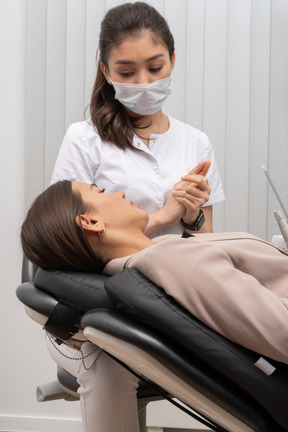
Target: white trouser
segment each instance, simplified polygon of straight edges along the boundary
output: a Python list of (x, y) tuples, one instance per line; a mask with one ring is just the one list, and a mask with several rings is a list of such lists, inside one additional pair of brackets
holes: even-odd
[[(83, 365), (80, 352), (64, 344), (56, 345), (60, 352), (55, 348), (54, 344), (46, 337), (47, 344), (50, 354), (56, 363), (78, 379), (79, 389), (82, 420), (85, 432), (139, 432), (138, 416), (137, 409), (137, 396), (138, 378), (133, 375), (99, 348), (90, 342), (84, 342), (82, 346), (82, 351), (85, 357), (89, 355), (84, 361), (85, 367)], [(88, 368), (95, 362), (91, 369)], [(73, 359), (68, 358), (64, 356), (72, 357)], [(97, 357), (101, 351), (101, 356)]]

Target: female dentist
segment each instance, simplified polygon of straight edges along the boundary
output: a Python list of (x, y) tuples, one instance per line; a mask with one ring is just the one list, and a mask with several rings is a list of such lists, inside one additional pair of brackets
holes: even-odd
[[(166, 21), (153, 7), (144, 2), (123, 4), (108, 11), (102, 22), (99, 38), (99, 62), (90, 104), (90, 119), (69, 126), (63, 141), (52, 175), (52, 183), (65, 179), (94, 184), (100, 189), (110, 193), (124, 190), (129, 198), (142, 209), (149, 213), (149, 220), (145, 233), (150, 237), (170, 233), (181, 233), (184, 227), (190, 231), (213, 232), (212, 206), (225, 199), (212, 147), (208, 138), (204, 133), (162, 112), (162, 106), (169, 94), (175, 58), (174, 40)], [(48, 338), (49, 351), (56, 362), (78, 378), (82, 417), (85, 432), (135, 432), (139, 431), (135, 394), (130, 390), (137, 387), (137, 380), (117, 363), (90, 342), (85, 342), (82, 347), (86, 361), (79, 360), (79, 353), (63, 344), (57, 348)]]

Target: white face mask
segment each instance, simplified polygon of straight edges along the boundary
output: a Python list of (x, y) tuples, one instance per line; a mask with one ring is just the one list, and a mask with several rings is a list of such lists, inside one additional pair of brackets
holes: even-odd
[(128, 110), (140, 115), (151, 115), (157, 112), (161, 107), (171, 92), (170, 87), (171, 77), (169, 77), (146, 84), (137, 84), (113, 82), (109, 76), (115, 90), (115, 99), (119, 100)]

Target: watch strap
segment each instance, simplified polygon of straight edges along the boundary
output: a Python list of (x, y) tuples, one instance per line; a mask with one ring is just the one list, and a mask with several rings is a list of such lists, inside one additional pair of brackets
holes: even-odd
[(196, 220), (193, 225), (189, 225), (184, 222), (182, 218), (181, 219), (181, 223), (183, 227), (191, 231), (199, 231), (203, 225), (205, 221), (205, 216), (201, 208), (199, 211), (199, 214)]

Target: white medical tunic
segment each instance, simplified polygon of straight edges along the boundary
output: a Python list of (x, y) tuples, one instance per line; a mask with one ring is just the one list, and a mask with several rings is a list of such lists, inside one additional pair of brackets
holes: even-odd
[[(135, 134), (132, 145), (140, 151), (134, 151), (130, 149), (122, 150), (113, 144), (101, 139), (96, 129), (90, 121), (84, 121), (73, 124), (69, 127), (63, 141), (54, 169), (51, 183), (64, 179), (96, 184), (99, 188), (109, 192), (125, 191), (127, 198), (149, 213), (155, 212), (163, 207), (175, 183), (202, 161), (211, 160), (211, 165), (206, 176), (209, 182), (211, 190), (210, 198), (206, 205), (213, 205), (225, 199), (221, 181), (211, 144), (206, 134), (169, 116), (170, 127), (164, 134), (149, 136), (156, 142), (150, 141), (149, 149)], [(154, 235), (172, 233), (181, 233), (183, 229), (180, 223), (164, 229)]]

